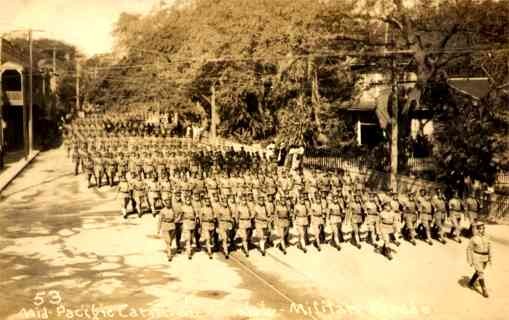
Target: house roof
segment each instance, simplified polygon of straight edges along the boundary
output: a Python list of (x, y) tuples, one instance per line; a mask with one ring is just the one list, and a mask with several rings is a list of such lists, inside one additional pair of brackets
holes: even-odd
[(477, 98), (482, 98), (488, 94), (490, 89), (490, 84), (487, 78), (449, 78), (448, 81), (449, 85), (464, 92)]

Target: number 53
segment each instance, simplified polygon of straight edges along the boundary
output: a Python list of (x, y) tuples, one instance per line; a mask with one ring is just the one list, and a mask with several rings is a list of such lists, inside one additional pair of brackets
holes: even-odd
[(59, 291), (53, 290), (46, 292), (45, 291), (37, 292), (33, 300), (33, 302), (35, 306), (39, 306), (44, 305), (45, 301), (44, 297), (48, 297), (48, 302), (51, 304), (55, 305), (59, 305), (62, 301)]

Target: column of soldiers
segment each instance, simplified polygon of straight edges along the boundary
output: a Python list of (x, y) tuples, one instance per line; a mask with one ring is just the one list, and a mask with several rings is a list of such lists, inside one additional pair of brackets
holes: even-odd
[(159, 213), (160, 229), (167, 244), (168, 258), (172, 259), (171, 243), (176, 240), (179, 248), (183, 236), (187, 255), (191, 259), (193, 242), (199, 249), (203, 241), (211, 258), (213, 249), (220, 247), (227, 258), (238, 239), (247, 257), (255, 239), (262, 255), (275, 237), (275, 244), (284, 254), (290, 244), (290, 229), (296, 230), (298, 247), (305, 253), (310, 240), (320, 252), (327, 232), (330, 236), (330, 244), (339, 250), (344, 242), (350, 241), (360, 249), (363, 242), (371, 243), (377, 251), (392, 260), (392, 243), (399, 247), (402, 236), (415, 246), (418, 235), (432, 246), (432, 230), (438, 241), (445, 243), (445, 233), (449, 232), (456, 241), (461, 242), (461, 220), (466, 216), (474, 222), (480, 209), (479, 202), (471, 196), (463, 200), (456, 195), (447, 200), (439, 189), (432, 194), (424, 190), (402, 194), (370, 190), (362, 177), (353, 177), (347, 173), (314, 170), (308, 174), (302, 171), (292, 172), (278, 169), (274, 163), (262, 155), (230, 149), (212, 150), (212, 146), (194, 145), (190, 151), (188, 141), (181, 139), (128, 137), (124, 138), (99, 132), (91, 136), (86, 128), (80, 131), (78, 126), (70, 142), (76, 175), (80, 170), (85, 173), (89, 187), (107, 185), (117, 187), (121, 200), (121, 211), (123, 218), (134, 212), (141, 217), (144, 212)]

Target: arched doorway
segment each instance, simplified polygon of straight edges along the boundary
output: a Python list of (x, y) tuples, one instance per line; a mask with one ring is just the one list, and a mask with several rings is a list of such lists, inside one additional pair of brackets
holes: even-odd
[(5, 70), (2, 74), (2, 91), (5, 92), (21, 92), (22, 86), (21, 76), (20, 72), (16, 70), (8, 69), (9, 70)]
[(6, 68), (1, 73), (1, 81), (2, 99), (1, 103), (2, 107), (2, 120), (4, 121), (5, 127), (3, 134), (4, 143), (8, 151), (18, 150), (22, 149), (24, 145), (23, 130), (23, 105), (24, 101), (23, 96), (23, 80), (21, 71), (16, 69)]

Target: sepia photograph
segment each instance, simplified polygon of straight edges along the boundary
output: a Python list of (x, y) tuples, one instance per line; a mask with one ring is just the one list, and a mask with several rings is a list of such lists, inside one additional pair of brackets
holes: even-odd
[(0, 320), (195, 320), (509, 320), (509, 0), (0, 0)]

